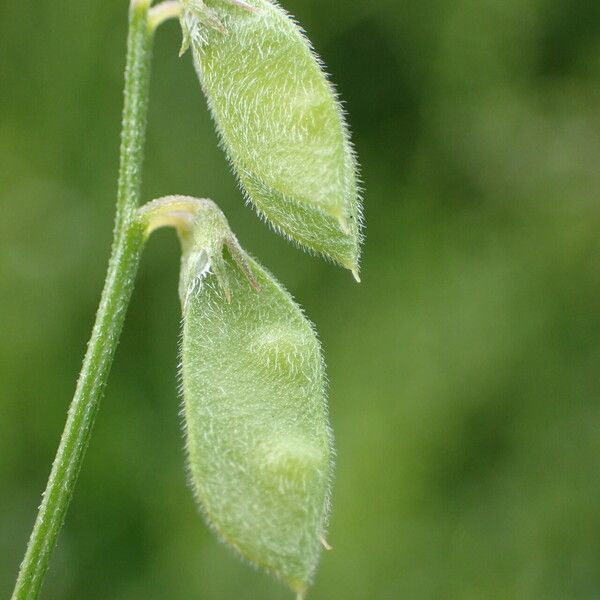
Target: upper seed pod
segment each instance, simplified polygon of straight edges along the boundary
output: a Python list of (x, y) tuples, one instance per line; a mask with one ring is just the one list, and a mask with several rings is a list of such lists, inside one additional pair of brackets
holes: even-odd
[(361, 209), (357, 180), (357, 166), (340, 104), (308, 41), (291, 17), (277, 4), (269, 0), (182, 0), (181, 22), (184, 38), (183, 48), (192, 47), (195, 66), (224, 147), (247, 197), (273, 226), (304, 247), (323, 254), (349, 269), (358, 277)]
[(226, 543), (246, 559), (281, 578), (302, 598), (314, 574), (324, 539), (328, 513), (333, 448), (327, 413), (324, 369), (319, 344), (311, 324), (281, 285), (241, 249), (223, 214), (211, 201), (172, 196), (141, 209), (149, 231), (163, 225), (177, 226), (183, 251), (180, 290), (183, 314), (183, 328), (181, 348), (181, 373), (189, 470), (195, 494), (207, 521)]

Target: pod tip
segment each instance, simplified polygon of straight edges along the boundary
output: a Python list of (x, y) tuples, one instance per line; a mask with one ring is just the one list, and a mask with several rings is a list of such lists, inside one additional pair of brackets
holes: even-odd
[(333, 548), (327, 541), (323, 536), (319, 536), (319, 540), (322, 545), (326, 551), (330, 551), (334, 549)]

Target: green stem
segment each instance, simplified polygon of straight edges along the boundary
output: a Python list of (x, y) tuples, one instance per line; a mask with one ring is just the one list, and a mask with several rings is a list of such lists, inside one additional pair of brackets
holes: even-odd
[(139, 203), (149, 88), (151, 54), (154, 28), (149, 24), (148, 15), (150, 0), (132, 0), (129, 16), (129, 27), (117, 205), (113, 246), (106, 279), (94, 326), (60, 443), (16, 583), (11, 600), (33, 600), (37, 598), (70, 501), (88, 444), (102, 393), (106, 383), (130, 299), (144, 241), (143, 229), (134, 216)]

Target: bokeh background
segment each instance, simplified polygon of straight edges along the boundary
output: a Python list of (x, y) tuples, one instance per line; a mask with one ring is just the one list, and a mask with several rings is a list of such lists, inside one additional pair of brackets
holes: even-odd
[[(160, 30), (156, 43), (143, 196), (147, 200), (170, 192), (209, 196), (220, 202), (243, 245), (283, 280), (318, 327), (329, 364), (331, 413), (339, 451), (330, 541), (336, 549), (324, 556), (311, 598), (315, 600), (469, 599), (600, 599), (600, 3), (590, 0), (343, 0), (286, 0), (285, 5), (303, 23), (347, 104), (365, 184), (367, 236), (361, 285), (354, 284), (349, 274), (299, 252), (268, 230), (243, 204), (216, 139), (189, 57), (178, 59), (179, 31), (174, 21)], [(110, 245), (115, 194), (127, 10), (126, 0), (0, 3), (0, 598), (8, 597), (55, 451), (94, 316)], [(176, 375), (179, 326), (177, 241), (165, 230), (152, 239), (145, 253), (131, 309), (81, 477), (42, 596), (47, 600), (290, 599), (280, 585), (240, 563), (215, 541), (197, 514), (185, 476)]]

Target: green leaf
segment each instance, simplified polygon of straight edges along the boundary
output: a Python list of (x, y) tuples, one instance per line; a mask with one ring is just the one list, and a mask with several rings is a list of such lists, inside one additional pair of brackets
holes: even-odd
[(274, 228), (305, 248), (322, 254), (358, 274), (359, 250), (361, 239), (361, 206), (357, 178), (357, 165), (340, 103), (306, 37), (290, 16), (275, 3), (268, 0), (246, 0), (252, 11), (225, 0), (183, 0), (181, 21), (185, 45), (191, 45), (196, 69), (224, 147), (245, 194), (258, 211)]

